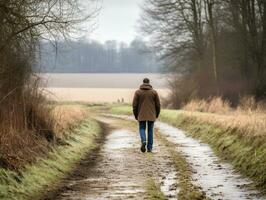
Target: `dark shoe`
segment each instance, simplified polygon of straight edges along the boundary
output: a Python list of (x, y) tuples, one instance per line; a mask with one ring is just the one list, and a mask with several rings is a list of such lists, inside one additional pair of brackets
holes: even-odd
[(142, 142), (141, 148), (141, 152), (145, 153), (146, 151), (146, 142)]
[(152, 153), (152, 150), (147, 150), (148, 153)]

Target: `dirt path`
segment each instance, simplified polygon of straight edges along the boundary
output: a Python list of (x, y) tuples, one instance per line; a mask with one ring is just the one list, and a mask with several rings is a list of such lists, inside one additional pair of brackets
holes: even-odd
[(139, 151), (140, 144), (138, 135), (130, 127), (121, 129), (121, 125), (119, 121), (102, 117), (97, 119), (106, 124), (112, 125), (106, 138), (106, 140), (101, 149), (93, 155), (82, 161), (73, 175), (65, 180), (63, 184), (65, 186), (51, 199), (69, 200), (84, 199), (88, 200), (119, 199), (152, 199), (152, 193), (146, 190), (150, 184), (158, 185), (163, 194), (169, 199), (175, 199), (178, 191), (177, 184), (177, 174), (165, 147), (161, 143), (156, 143), (155, 146), (156, 152), (149, 154), (148, 153), (144, 154)]
[[(241, 177), (241, 175), (234, 171), (232, 166), (229, 164), (224, 162), (219, 159), (208, 145), (200, 142), (188, 136), (181, 130), (162, 122), (157, 122), (156, 127), (165, 138), (171, 143), (175, 144), (176, 148), (176, 151), (181, 152), (185, 156), (187, 161), (192, 168), (193, 172), (193, 176), (192, 177), (194, 184), (202, 188), (202, 189), (210, 199), (219, 200), (246, 200), (250, 199), (255, 200), (265, 200), (266, 198), (260, 196), (258, 191), (249, 188), (248, 186), (253, 182), (245, 178)], [(122, 115), (108, 115), (110, 116), (130, 120), (134, 120), (133, 118), (128, 116)]]

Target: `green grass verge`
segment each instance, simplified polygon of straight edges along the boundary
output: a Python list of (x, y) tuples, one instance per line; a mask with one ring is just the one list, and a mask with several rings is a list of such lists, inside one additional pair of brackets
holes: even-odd
[[(186, 131), (186, 134), (198, 139), (204, 142), (209, 144), (219, 157), (229, 162), (233, 165), (235, 169), (242, 173), (243, 175), (252, 179), (255, 183), (258, 188), (264, 193), (266, 193), (266, 146), (265, 137), (258, 137), (255, 139), (251, 140), (247, 137), (244, 137), (237, 133), (236, 129), (226, 129), (217, 125), (200, 122), (197, 118), (190, 115), (183, 111), (175, 110), (163, 110), (160, 117), (160, 120), (167, 123)], [(132, 114), (130, 106), (114, 106), (110, 108), (110, 112), (114, 114)]]
[(129, 105), (115, 105), (107, 107), (109, 108), (109, 112), (111, 112), (113, 114), (122, 114), (129, 115), (133, 114), (132, 109)]
[(20, 173), (9, 170), (4, 169), (0, 169), (0, 199), (18, 200), (35, 199), (33, 200), (39, 199), (44, 195), (48, 188), (52, 188), (58, 185), (61, 180), (73, 169), (74, 165), (88, 153), (94, 146), (94, 141), (100, 133), (100, 127), (97, 122), (96, 122), (87, 118), (80, 126), (75, 129), (71, 135), (66, 141), (68, 145), (54, 147), (48, 154), (46, 158), (39, 158), (35, 164), (27, 166)]

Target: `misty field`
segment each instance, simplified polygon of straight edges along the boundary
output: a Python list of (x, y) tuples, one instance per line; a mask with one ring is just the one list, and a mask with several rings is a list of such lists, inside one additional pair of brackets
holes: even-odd
[(139, 86), (143, 78), (148, 77), (151, 79), (153, 87), (156, 88), (161, 98), (166, 98), (169, 94), (169, 90), (166, 86), (168, 82), (164, 79), (165, 75), (153, 74), (106, 74), (41, 74), (43, 81), (43, 86), (45, 86), (46, 93), (52, 100), (63, 101), (72, 101), (104, 103), (111, 103), (121, 101), (119, 102), (131, 103), (135, 91)]
[[(112, 103), (120, 101), (120, 102), (124, 101), (126, 103), (131, 103), (134, 93), (136, 89), (126, 88), (46, 88), (47, 94), (51, 99), (59, 101), (76, 101), (81, 102), (102, 103)], [(161, 98), (167, 97), (168, 93), (169, 95), (169, 90), (165, 89), (157, 89), (160, 94)]]

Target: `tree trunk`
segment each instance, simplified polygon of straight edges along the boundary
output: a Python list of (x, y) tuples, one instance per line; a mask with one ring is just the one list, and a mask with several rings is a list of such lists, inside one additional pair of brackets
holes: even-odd
[(215, 25), (215, 23), (213, 15), (213, 11), (214, 1), (212, 0), (207, 0), (207, 11), (208, 21), (210, 29), (211, 38), (212, 42), (212, 57), (213, 73), (214, 79), (217, 84), (219, 82), (218, 71), (217, 56), (218, 58), (217, 51), (217, 31)]

